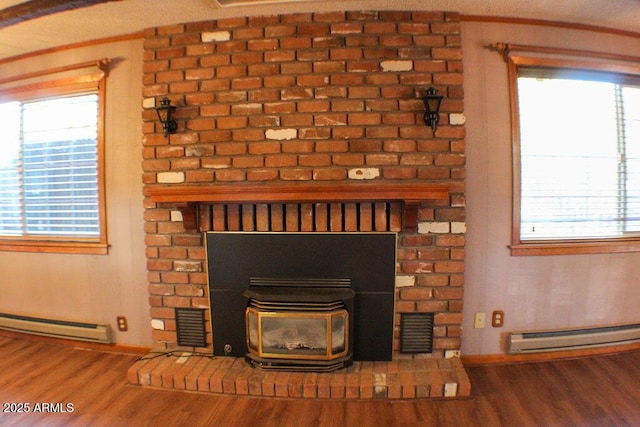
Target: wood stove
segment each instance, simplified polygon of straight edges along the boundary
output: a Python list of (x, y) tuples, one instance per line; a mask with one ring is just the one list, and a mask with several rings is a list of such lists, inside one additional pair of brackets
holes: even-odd
[(353, 311), (354, 292), (349, 279), (268, 279), (252, 278), (249, 287), (243, 294), (248, 300), (245, 312), (246, 322), (247, 358), (254, 366), (265, 369), (314, 370), (334, 370), (350, 365), (352, 361), (352, 331), (350, 315)]
[(212, 331), (214, 354), (220, 356), (245, 357), (254, 365), (269, 369), (289, 369), (328, 370), (347, 365), (352, 361), (387, 361), (392, 359), (396, 254), (396, 233), (319, 233), (209, 232), (206, 237)]

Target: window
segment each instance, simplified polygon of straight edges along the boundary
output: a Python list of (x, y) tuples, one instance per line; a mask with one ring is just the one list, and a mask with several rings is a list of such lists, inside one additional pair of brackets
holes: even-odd
[(541, 59), (521, 61), (511, 57), (514, 122), (514, 214), (512, 254), (525, 255), (640, 251), (640, 75), (622, 68), (613, 72), (609, 64), (597, 62), (591, 63)]
[(52, 84), (40, 86), (34, 91), (32, 86), (0, 92), (0, 115), (4, 124), (0, 129), (0, 249), (10, 250), (46, 252), (107, 253), (104, 204), (102, 124), (102, 98), (104, 86), (98, 82), (80, 83), (74, 78), (70, 84)]

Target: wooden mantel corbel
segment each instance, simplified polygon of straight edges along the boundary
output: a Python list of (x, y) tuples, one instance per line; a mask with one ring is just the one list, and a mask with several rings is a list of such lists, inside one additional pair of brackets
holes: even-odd
[(422, 201), (447, 199), (451, 190), (450, 183), (402, 182), (368, 183), (319, 183), (315, 182), (301, 183), (278, 183), (218, 185), (162, 185), (145, 187), (144, 193), (152, 202), (172, 204), (182, 212), (185, 229), (194, 230), (198, 229), (197, 207), (199, 203), (219, 204), (246, 203), (326, 203), (367, 202), (385, 202), (400, 201), (403, 205), (403, 230), (413, 232), (417, 231), (419, 207)]

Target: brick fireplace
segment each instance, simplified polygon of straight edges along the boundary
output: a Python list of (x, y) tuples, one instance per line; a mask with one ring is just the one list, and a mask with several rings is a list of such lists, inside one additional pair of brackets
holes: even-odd
[[(209, 321), (206, 326), (206, 346), (195, 348), (177, 345), (175, 308), (202, 308), (207, 322), (211, 319), (203, 231), (325, 232), (376, 231), (397, 232), (393, 360), (442, 359), (448, 350), (460, 350), (464, 272), (465, 216), (464, 180), (465, 176), (462, 62), (459, 15), (441, 12), (362, 11), (233, 18), (147, 29), (145, 36), (143, 139), (146, 249), (153, 339), (158, 347), (212, 353), (214, 345)], [(400, 313), (434, 313), (432, 353), (400, 353)], [(433, 84), (444, 97), (438, 130), (434, 133), (423, 121), (424, 106), (420, 97)], [(177, 132), (165, 138), (154, 108), (165, 95), (176, 108)]]

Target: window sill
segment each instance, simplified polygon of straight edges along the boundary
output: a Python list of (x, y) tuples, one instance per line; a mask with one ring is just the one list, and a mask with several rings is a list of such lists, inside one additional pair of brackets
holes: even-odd
[(611, 241), (586, 241), (570, 242), (566, 241), (562, 242), (543, 242), (514, 244), (510, 246), (512, 256), (536, 256), (559, 255), (591, 254), (612, 253), (619, 253), (640, 252), (640, 240), (634, 239), (635, 240)]
[(108, 244), (100, 242), (79, 242), (57, 241), (43, 241), (3, 240), (0, 240), (0, 251), (25, 252), (48, 253), (82, 254), (103, 255), (108, 254)]

